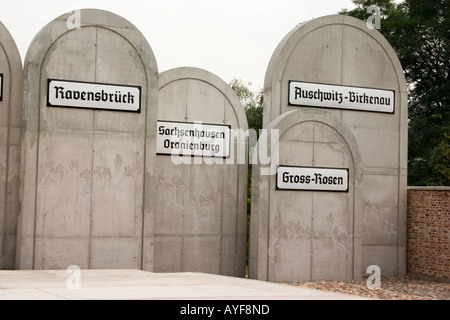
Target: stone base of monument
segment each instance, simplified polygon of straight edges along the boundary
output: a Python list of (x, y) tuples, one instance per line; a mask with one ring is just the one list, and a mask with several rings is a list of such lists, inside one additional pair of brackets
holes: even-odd
[(361, 297), (312, 289), (247, 279), (199, 273), (154, 273), (136, 270), (81, 270), (78, 274), (74, 271), (57, 270), (26, 271), (0, 271), (0, 300), (19, 300), (23, 299), (32, 300), (128, 300), (155, 299), (172, 300), (339, 300), (362, 299)]

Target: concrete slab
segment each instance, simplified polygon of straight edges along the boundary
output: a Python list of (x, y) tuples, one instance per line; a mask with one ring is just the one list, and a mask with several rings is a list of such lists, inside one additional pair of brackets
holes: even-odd
[(80, 270), (80, 289), (69, 289), (67, 283), (74, 274), (64, 270), (38, 270), (32, 271), (14, 270), (12, 271), (0, 271), (0, 300), (359, 300), (363, 298), (357, 296), (349, 295), (256, 280), (199, 273), (154, 273), (137, 270)]

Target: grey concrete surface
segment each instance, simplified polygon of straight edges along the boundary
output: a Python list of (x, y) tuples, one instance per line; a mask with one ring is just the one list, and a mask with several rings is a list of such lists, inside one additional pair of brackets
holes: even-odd
[[(369, 29), (363, 20), (340, 15), (332, 15), (311, 20), (298, 26), (284, 38), (274, 52), (266, 72), (264, 95), (263, 128), (279, 130), (279, 160), (275, 156), (270, 166), (275, 169), (277, 165), (307, 167), (347, 168), (350, 175), (349, 192), (345, 194), (322, 192), (276, 190), (275, 176), (269, 177), (259, 171), (267, 169), (265, 165), (253, 169), (252, 188), (252, 223), (250, 239), (250, 276), (257, 279), (278, 281), (340, 280), (361, 278), (369, 265), (378, 265), (384, 275), (403, 275), (406, 271), (406, 197), (407, 175), (407, 88), (402, 67), (394, 50), (379, 31)], [(395, 108), (393, 113), (372, 112), (340, 109), (337, 103), (323, 108), (289, 104), (289, 81), (391, 90), (395, 92)]]
[(200, 273), (154, 273), (137, 270), (91, 270), (80, 270), (80, 289), (71, 289), (67, 285), (74, 273), (69, 273), (65, 270), (36, 270), (30, 271), (24, 270), (0, 271), (0, 300), (362, 300), (362, 297), (330, 292), (308, 288), (248, 279)]
[[(361, 240), (358, 232), (354, 231), (354, 212), (362, 212), (362, 206), (356, 195), (361, 193), (360, 182), (361, 178), (360, 161), (357, 144), (350, 130), (336, 118), (325, 111), (311, 108), (304, 108), (284, 113), (272, 122), (267, 130), (274, 130), (279, 136), (278, 146), (279, 152), (277, 165), (297, 165), (349, 169), (349, 192), (320, 192), (275, 190), (277, 175), (259, 175), (260, 171), (268, 169), (271, 164), (254, 166), (254, 181), (252, 191), (252, 210), (249, 272), (251, 278), (278, 282), (282, 281), (351, 280), (357, 276), (353, 272), (360, 269), (361, 259)], [(267, 153), (274, 154), (272, 149)]]
[(16, 243), (17, 233), (17, 223), (19, 208), (19, 186), (21, 130), (22, 120), (22, 99), (23, 91), (22, 68), (22, 62), (18, 49), (14, 40), (5, 26), (0, 21), (0, 74), (2, 74), (1, 82), (0, 117), (0, 268), (15, 268), (15, 262)]
[[(24, 65), (24, 120), (27, 124), (23, 127), (21, 169), (21, 210), (18, 225), (17, 269), (59, 269), (75, 264), (83, 268), (131, 268), (152, 270), (153, 257), (152, 246), (154, 205), (147, 198), (155, 193), (155, 144), (158, 83), (158, 71), (155, 57), (146, 39), (138, 29), (120, 16), (106, 11), (91, 9), (79, 10), (79, 20), (75, 28), (66, 22), (72, 18), (72, 13), (65, 14), (52, 21), (38, 33), (29, 47)], [(53, 79), (140, 87), (140, 112), (113, 111), (88, 108), (49, 107), (47, 103), (48, 79)]]
[[(154, 272), (200, 272), (243, 277), (245, 273), (245, 265), (247, 202), (247, 143), (244, 136), (242, 140), (230, 138), (230, 154), (228, 158), (200, 157), (182, 157), (174, 160), (170, 154), (158, 154), (156, 162), (158, 177), (156, 194), (148, 196), (157, 209), (155, 213)], [(160, 87), (158, 101), (158, 121), (172, 121), (179, 125), (196, 123), (200, 131), (202, 124), (228, 126), (232, 132), (246, 132), (248, 126), (244, 109), (238, 98), (227, 83), (212, 73), (198, 68), (184, 67), (166, 71), (160, 74)]]

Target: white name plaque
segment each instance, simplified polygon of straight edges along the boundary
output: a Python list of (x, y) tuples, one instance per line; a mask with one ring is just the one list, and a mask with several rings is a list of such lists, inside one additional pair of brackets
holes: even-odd
[(319, 168), (305, 167), (283, 166), (279, 166), (277, 170), (276, 184), (277, 190), (295, 190), (318, 191), (348, 192), (349, 169)]
[(224, 125), (209, 124), (180, 122), (157, 121), (157, 154), (164, 155), (179, 155), (188, 156), (217, 157), (228, 158), (230, 154), (230, 142), (231, 130), (230, 126)]
[(123, 111), (140, 112), (141, 86), (133, 86), (106, 84), (49, 79), (48, 82), (48, 97), (47, 106), (52, 107), (61, 107), (84, 108), (107, 110)]
[(347, 109), (362, 111), (367, 111), (387, 113), (394, 113), (395, 96), (394, 91), (389, 90), (355, 87), (312, 83), (293, 81), (289, 81), (289, 105), (294, 106), (307, 106), (328, 108)]

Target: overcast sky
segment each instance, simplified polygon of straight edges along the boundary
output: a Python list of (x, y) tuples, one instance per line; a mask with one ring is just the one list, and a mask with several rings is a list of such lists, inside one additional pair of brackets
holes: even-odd
[(228, 83), (233, 77), (252, 83), (251, 90), (263, 89), (264, 77), (268, 63), (276, 47), (286, 34), (302, 22), (326, 15), (335, 14), (343, 8), (350, 9), (355, 8), (351, 0), (133, 0), (0, 0), (0, 20), (11, 33), (17, 44), (23, 61), (31, 41), (41, 28), (58, 16), (78, 8), (96, 8), (110, 11), (119, 15), (128, 20), (138, 28), (147, 39), (155, 54), (160, 72), (183, 66), (198, 67), (214, 73)]

